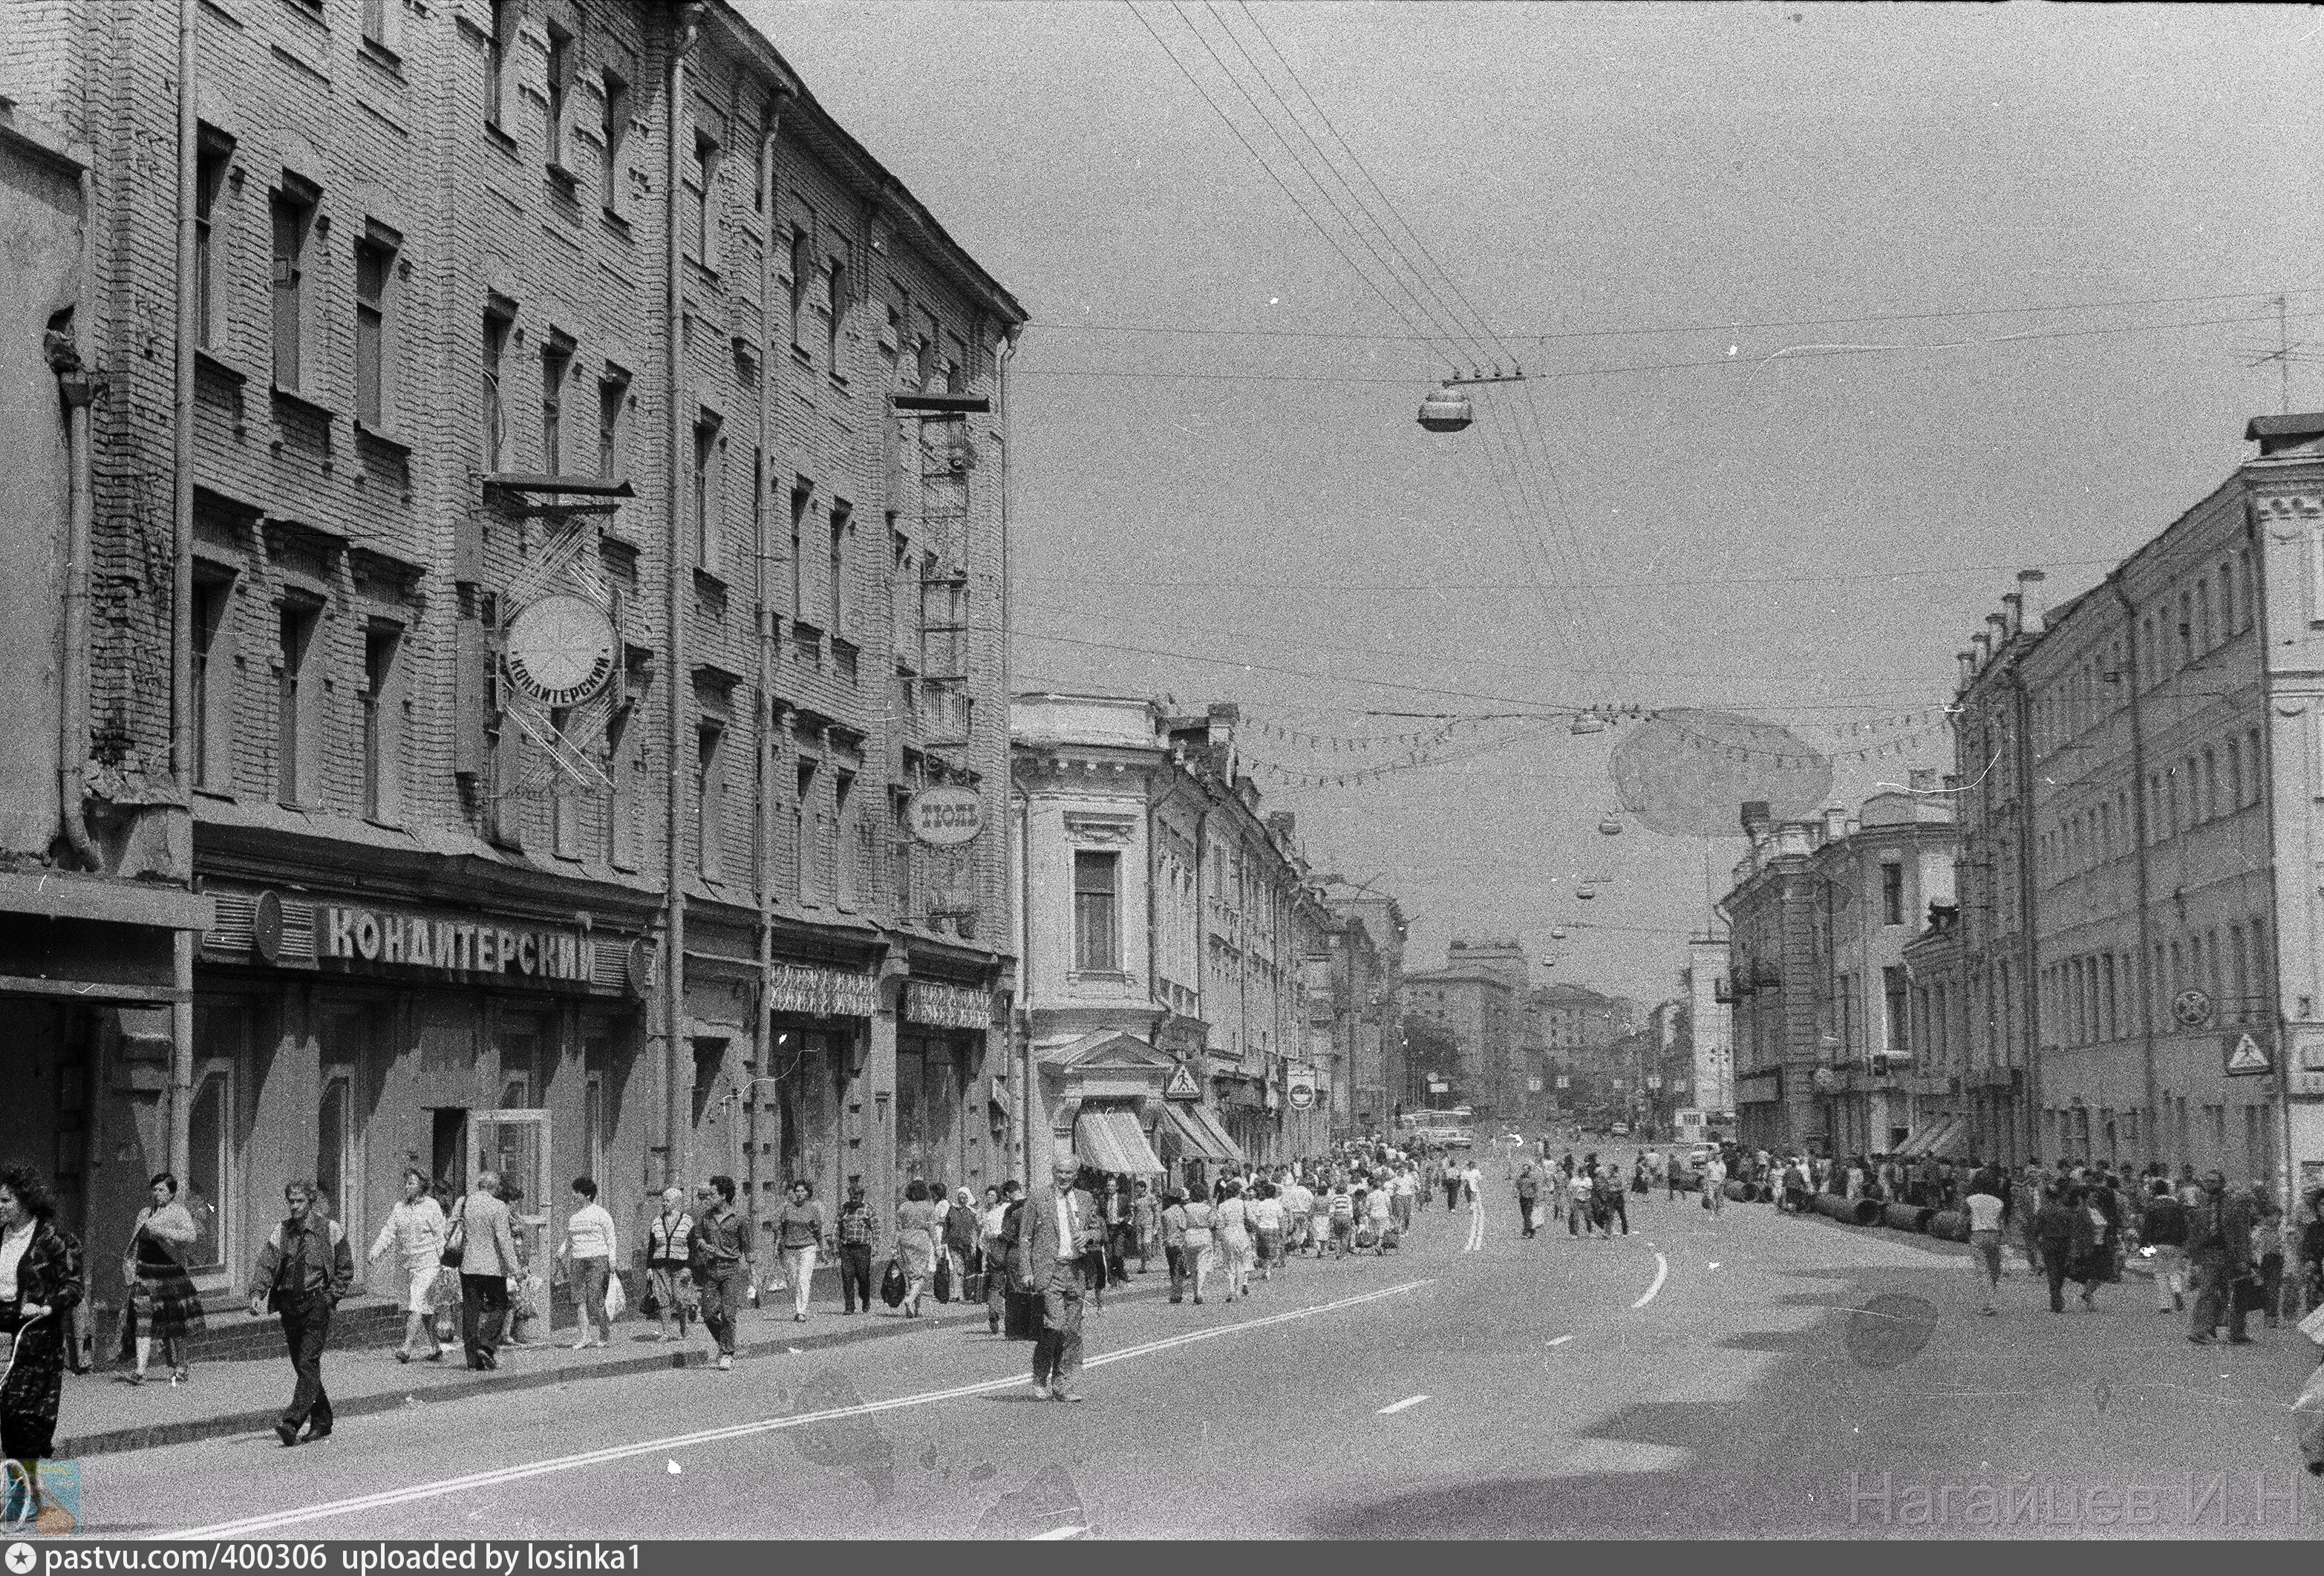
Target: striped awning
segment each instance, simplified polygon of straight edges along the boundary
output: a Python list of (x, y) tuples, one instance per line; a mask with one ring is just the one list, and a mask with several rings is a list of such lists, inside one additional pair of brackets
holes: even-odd
[(1946, 1115), (1918, 1129), (1894, 1152), (1895, 1158), (1912, 1158), (1926, 1155), (1940, 1156), (1959, 1154), (1965, 1146), (1969, 1136), (1968, 1122), (1959, 1116)]
[(1240, 1162), (1245, 1157), (1240, 1147), (1204, 1106), (1173, 1101), (1166, 1107), (1166, 1118), (1178, 1134), (1185, 1147), (1195, 1157), (1207, 1161), (1228, 1163)]
[(1103, 1172), (1135, 1176), (1157, 1175), (1166, 1171), (1139, 1126), (1133, 1108), (1093, 1108), (1085, 1105), (1077, 1115), (1074, 1129), (1074, 1150), (1080, 1159)]

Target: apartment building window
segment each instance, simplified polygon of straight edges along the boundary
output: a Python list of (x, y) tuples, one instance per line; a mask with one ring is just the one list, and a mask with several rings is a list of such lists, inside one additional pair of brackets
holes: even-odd
[(567, 165), (567, 146), (566, 120), (576, 54), (576, 41), (568, 32), (552, 23), (548, 27), (546, 159), (551, 168), (561, 170)]
[(2201, 782), (2204, 820), (2218, 819), (2226, 810), (2220, 798), (2217, 752), (2213, 748), (2207, 746), (2201, 753)]
[(1908, 1009), (1909, 988), (1904, 969), (1896, 965), (1887, 965), (1883, 971), (1887, 1021), (1887, 1048), (1892, 1054), (1909, 1055), (1913, 1043)]
[(399, 24), (401, 0), (363, 0), (361, 18), (362, 37), (368, 42), (392, 52), (400, 47), (401, 32)]
[(403, 631), (393, 625), (375, 625), (365, 633), (364, 687), (361, 698), (363, 732), (364, 813), (373, 820), (392, 821), (400, 807), (401, 700), (399, 664)]
[(275, 786), (278, 801), (290, 806), (311, 801), (318, 788), (312, 748), (316, 686), (308, 668), (314, 656), (320, 609), (302, 604), (285, 604), (278, 609)]
[(1904, 872), (1901, 862), (1884, 862), (1881, 871), (1884, 923), (1888, 926), (1900, 926), (1905, 924)]
[(698, 727), (696, 785), (697, 837), (697, 871), (706, 880), (719, 880), (724, 874), (724, 728), (713, 725)]
[(487, 125), (504, 134), (508, 100), (508, 77), (514, 47), (518, 6), (513, 0), (489, 0), (485, 46), (484, 108)]
[(707, 271), (715, 272), (719, 266), (715, 188), (720, 159), (720, 143), (706, 132), (696, 132), (693, 163), (693, 183), (696, 189), (688, 198), (695, 204), (691, 239), (696, 261)]
[(597, 475), (602, 481), (620, 480), (626, 461), (626, 439), (630, 380), (628, 373), (610, 365), (598, 382)]
[(852, 530), (852, 507), (844, 500), (834, 502), (829, 519), (828, 581), (829, 585), (828, 631), (837, 636), (847, 629), (848, 588), (847, 584), (846, 544)]
[(804, 522), (812, 502), (813, 485), (803, 477), (794, 483), (790, 499), (789, 572), (789, 616), (795, 623), (802, 617), (804, 600), (803, 538)]
[(625, 149), (631, 127), (632, 104), (630, 85), (620, 73), (609, 69), (601, 75), (602, 111), (599, 180), (602, 206), (606, 212), (619, 217), (625, 212)]
[(1074, 970), (1083, 972), (1118, 972), (1120, 963), (1119, 928), (1119, 853), (1107, 851), (1075, 850), (1074, 855)]
[(804, 351), (802, 327), (808, 285), (807, 274), (810, 253), (809, 235), (806, 229), (794, 226), (789, 244), (789, 282), (788, 303), (790, 342), (794, 350)]
[(513, 327), (513, 315), (504, 309), (488, 307), (482, 318), (482, 355), (484, 468), (489, 475), (503, 471), (505, 427), (502, 393), (502, 373), (505, 353)]
[(695, 425), (692, 484), (695, 563), (706, 572), (716, 573), (719, 562), (719, 545), (724, 527), (724, 440), (721, 435), (722, 423), (717, 418), (705, 414)]
[(2260, 729), (2253, 728), (2246, 736), (2246, 751), (2250, 764), (2250, 803), (2258, 804), (2266, 792), (2269, 772), (2267, 759), (2264, 751)]
[(2198, 654), (2195, 643), (2195, 630), (2192, 592), (2181, 591), (2179, 597), (2177, 636), (2179, 665), (2182, 668), (2192, 664)]
[(792, 845), (797, 895), (800, 901), (811, 903), (818, 900), (812, 834), (812, 809), (816, 775), (816, 762), (802, 758), (796, 766), (796, 794), (792, 809)]
[(396, 250), (375, 234), (357, 243), (355, 251), (355, 354), (356, 420), (375, 431), (384, 429), (391, 408), (392, 389), (392, 347), (389, 332), (388, 300)]
[(2231, 562), (2222, 560), (2217, 571), (2220, 638), (2224, 641), (2239, 631), (2236, 598)]
[[(560, 780), (551, 790), (550, 809), (551, 852), (556, 858), (578, 858), (581, 852), (581, 799), (575, 784)], [(571, 707), (554, 707), (548, 713), (551, 733), (561, 741), (566, 739), (573, 715)]]
[(846, 269), (844, 262), (835, 258), (827, 263), (824, 276), (826, 353), (825, 366), (835, 379), (844, 377), (839, 349), (844, 309)]
[(297, 392), (302, 386), (306, 257), (315, 211), (315, 198), (306, 190), (292, 189), (272, 192), (270, 201), (272, 238), (272, 382), (276, 388)]
[(192, 613), (191, 678), (195, 783), (202, 788), (217, 791), (229, 790), (232, 784), (232, 669), (227, 620), (232, 606), (232, 579), (198, 577), (194, 586)]
[(835, 889), (839, 908), (851, 910), (860, 907), (867, 883), (855, 833), (854, 774), (838, 770), (834, 779), (835, 838), (834, 856), (836, 867)]
[(563, 398), (575, 352), (572, 342), (553, 335), (542, 353), (541, 419), (541, 459), (544, 474), (558, 475), (563, 472), (562, 417)]
[(213, 235), (217, 201), (229, 170), (234, 145), (233, 141), (205, 125), (200, 130), (197, 158), (195, 235), (195, 276), (197, 344), (207, 350), (223, 340), (226, 331), (222, 300), (217, 286)]
[(606, 728), (604, 757), (611, 786), (608, 803), (606, 855), (610, 863), (618, 870), (633, 871), (639, 866), (639, 813), (641, 797), (643, 762), (634, 760), (631, 732), (635, 710), (626, 705), (615, 711)]

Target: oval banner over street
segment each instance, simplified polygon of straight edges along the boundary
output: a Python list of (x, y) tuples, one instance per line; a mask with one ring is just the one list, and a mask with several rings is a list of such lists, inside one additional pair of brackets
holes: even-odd
[(1298, 1067), (1289, 1071), (1287, 1081), (1287, 1097), (1292, 1109), (1305, 1111), (1314, 1105), (1316, 1095), (1316, 1083), (1314, 1073), (1311, 1068)]
[(959, 787), (935, 787), (921, 789), (910, 798), (908, 815), (913, 835), (923, 843), (941, 847), (958, 846), (971, 842), (983, 830), (984, 816), (982, 801), (974, 789)]

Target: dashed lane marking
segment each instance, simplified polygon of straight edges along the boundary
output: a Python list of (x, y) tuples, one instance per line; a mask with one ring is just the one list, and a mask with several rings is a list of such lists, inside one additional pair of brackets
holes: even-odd
[(1551, 1347), (1557, 1347), (1571, 1341), (1575, 1338), (1570, 1333), (1551, 1339), (1547, 1343)]
[(1664, 1254), (1656, 1251), (1657, 1272), (1650, 1286), (1631, 1306), (1631, 1311), (1637, 1311), (1651, 1303), (1662, 1288), (1666, 1279), (1668, 1269), (1667, 1260)]
[[(155, 1541), (241, 1539), (329, 1517), (441, 1498), (534, 1478), (684, 1449), (1023, 1387), (1028, 1378), (1019, 1372), (975, 1383), (867, 1403), (757, 1421), (567, 1455), (270, 1513), (225, 1524), (158, 1535)], [(1308, 1318), (1412, 1291), (1434, 1282), (1423, 1278), (1259, 1319), (1227, 1323), (1093, 1357), (1084, 1366), (1093, 1368), (1191, 1343)]]
[(1089, 1529), (1081, 1525), (1065, 1525), (1035, 1535), (1028, 1541), (1063, 1541), (1076, 1538)]
[(1422, 1403), (1430, 1398), (1426, 1394), (1410, 1396), (1379, 1409), (1378, 1415), (1388, 1415), (1399, 1413)]

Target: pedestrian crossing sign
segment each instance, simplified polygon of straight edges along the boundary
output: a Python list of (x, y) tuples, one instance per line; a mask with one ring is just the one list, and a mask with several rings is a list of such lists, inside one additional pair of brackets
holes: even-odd
[(2273, 1071), (2273, 1060), (2267, 1050), (2252, 1033), (2246, 1031), (2227, 1038), (2225, 1073), (2229, 1076), (2264, 1074)]
[(1167, 1099), (1184, 1101), (1198, 1101), (1201, 1097), (1200, 1084), (1188, 1065), (1181, 1061), (1174, 1069), (1166, 1084), (1164, 1094)]

